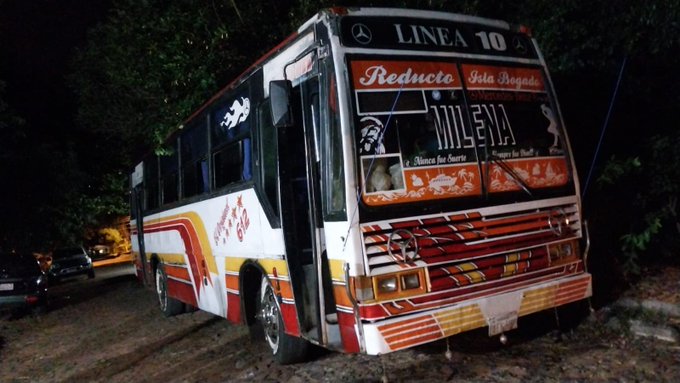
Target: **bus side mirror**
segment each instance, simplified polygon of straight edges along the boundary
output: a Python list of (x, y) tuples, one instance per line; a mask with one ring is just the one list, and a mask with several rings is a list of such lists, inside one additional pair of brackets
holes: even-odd
[(289, 127), (294, 124), (291, 103), (291, 81), (287, 80), (275, 80), (270, 82), (269, 87), (271, 114), (273, 124), (276, 128)]

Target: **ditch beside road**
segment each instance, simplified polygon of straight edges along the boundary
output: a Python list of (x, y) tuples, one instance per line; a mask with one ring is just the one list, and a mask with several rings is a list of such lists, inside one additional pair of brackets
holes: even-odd
[[(502, 347), (496, 338), (488, 338), (484, 329), (449, 338), (451, 359), (446, 358), (447, 342), (439, 342), (382, 356), (348, 355), (318, 350), (312, 361), (290, 366), (280, 366), (273, 362), (264, 343), (251, 342), (246, 327), (234, 325), (221, 318), (199, 311), (165, 319), (158, 309), (154, 292), (143, 288), (136, 281), (130, 264), (97, 269), (97, 277), (92, 280), (81, 279), (54, 286), (50, 293), (50, 308), (46, 314), (15, 317), (0, 311), (0, 380), (4, 382), (357, 382), (380, 382), (384, 374), (390, 382), (434, 382), (457, 381), (485, 382), (570, 381), (672, 382), (680, 380), (680, 343), (672, 340), (662, 340), (652, 334), (635, 334), (635, 321), (677, 333), (680, 318), (650, 308), (613, 304), (598, 310), (572, 330), (559, 334), (554, 330), (555, 315), (551, 312), (520, 320), (520, 328), (508, 334), (509, 344)], [(680, 307), (680, 269), (665, 267), (625, 293), (629, 302), (654, 302), (663, 298), (662, 307)]]

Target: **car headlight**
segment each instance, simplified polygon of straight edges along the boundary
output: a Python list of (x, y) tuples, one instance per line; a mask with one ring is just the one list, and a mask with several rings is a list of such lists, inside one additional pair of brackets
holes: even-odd
[(35, 280), (35, 284), (38, 286), (40, 286), (46, 283), (46, 280), (44, 276), (42, 275), (40, 276), (38, 276)]

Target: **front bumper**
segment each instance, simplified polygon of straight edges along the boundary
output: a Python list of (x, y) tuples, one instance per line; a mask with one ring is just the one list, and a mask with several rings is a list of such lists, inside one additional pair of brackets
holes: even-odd
[(545, 282), (534, 284), (495, 295), (478, 298), (438, 309), (370, 323), (363, 323), (363, 331), (365, 339), (365, 350), (367, 354), (378, 355), (427, 343), (488, 325), (491, 336), (516, 327), (518, 317), (544, 310), (587, 298), (592, 295), (592, 278), (589, 272)]
[(72, 267), (59, 269), (55, 270), (50, 270), (48, 276), (54, 279), (59, 279), (72, 277), (82, 275), (86, 275), (94, 270), (92, 265), (81, 265)]

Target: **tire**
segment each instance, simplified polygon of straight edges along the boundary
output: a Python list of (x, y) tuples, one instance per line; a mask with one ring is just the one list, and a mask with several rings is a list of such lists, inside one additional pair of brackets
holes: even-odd
[(169, 297), (167, 291), (167, 277), (161, 264), (159, 264), (156, 269), (156, 291), (159, 302), (159, 306), (165, 317), (169, 317), (177, 315), (183, 312), (184, 308), (184, 304), (179, 300)]
[(302, 338), (297, 337), (286, 334), (284, 330), (284, 326), (278, 301), (275, 295), (272, 287), (266, 277), (263, 276), (260, 289), (260, 300), (258, 317), (263, 331), (265, 340), (273, 354), (274, 358), (278, 363), (283, 365), (301, 362), (306, 359), (309, 346), (308, 342)]
[(94, 269), (90, 269), (92, 270), (88, 271), (87, 275), (89, 279), (94, 279), (95, 277), (95, 273)]

